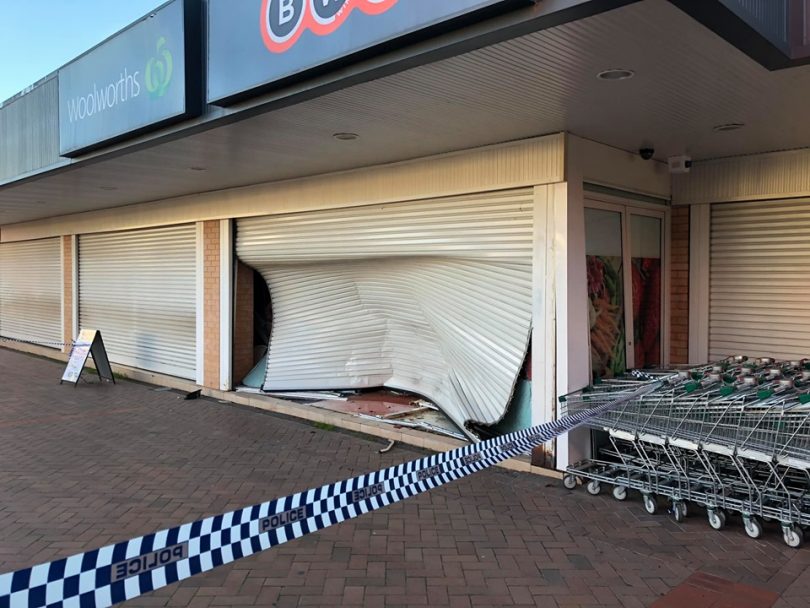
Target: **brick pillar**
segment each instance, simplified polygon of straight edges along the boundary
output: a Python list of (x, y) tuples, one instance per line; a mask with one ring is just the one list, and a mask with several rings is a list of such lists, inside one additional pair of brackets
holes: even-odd
[(689, 247), (690, 225), (690, 206), (674, 206), (671, 212), (671, 280), (670, 284), (671, 300), (670, 362), (674, 364), (683, 364), (688, 363), (689, 341)]
[(73, 249), (71, 236), (62, 236), (63, 282), (63, 341), (67, 344), (62, 348), (63, 352), (69, 352), (73, 338)]
[(218, 220), (203, 222), (203, 273), (204, 281), (203, 285), (204, 311), (204, 387), (219, 389), (220, 385), (220, 224)]
[(253, 331), (254, 311), (254, 278), (253, 269), (240, 262), (237, 265), (235, 281), (234, 323), (233, 334), (233, 373), (234, 385), (238, 384), (252, 368), (254, 363)]

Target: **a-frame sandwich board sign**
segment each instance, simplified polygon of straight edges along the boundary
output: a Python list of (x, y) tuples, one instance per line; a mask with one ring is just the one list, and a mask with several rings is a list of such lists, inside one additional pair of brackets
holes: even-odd
[(100, 331), (89, 329), (82, 329), (71, 350), (67, 366), (59, 383), (68, 382), (77, 385), (86, 364), (88, 355), (92, 356), (99, 378), (115, 382), (113, 374)]

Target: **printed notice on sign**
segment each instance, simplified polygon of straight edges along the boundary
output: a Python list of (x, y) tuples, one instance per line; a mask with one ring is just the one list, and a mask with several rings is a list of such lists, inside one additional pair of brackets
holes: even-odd
[(100, 332), (92, 329), (82, 329), (70, 352), (68, 363), (61, 379), (60, 383), (67, 382), (77, 385), (88, 359), (88, 356), (92, 356), (96, 369), (100, 378), (115, 382), (113, 374)]
[(79, 379), (90, 353), (90, 348), (96, 334), (95, 330), (88, 330), (86, 329), (81, 331), (71, 350), (68, 363), (61, 379), (62, 382), (77, 383)]

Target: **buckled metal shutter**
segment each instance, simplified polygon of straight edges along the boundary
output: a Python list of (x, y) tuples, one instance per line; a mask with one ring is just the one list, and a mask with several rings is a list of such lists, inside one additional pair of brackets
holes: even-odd
[(525, 355), (531, 323), (533, 231), (533, 192), (529, 189), (334, 210), (242, 219), (237, 223), (237, 253), (241, 260), (260, 271), (269, 284), (273, 308), (273, 323), (265, 386), (267, 390), (350, 388), (384, 386), (414, 391), (433, 399), (461, 428), (469, 419), (489, 425), (503, 418)]
[(196, 378), (196, 232), (194, 224), (114, 233), (83, 235), (79, 237), (79, 326), (100, 330), (111, 361), (129, 366), (188, 379)]
[[(40, 240), (0, 244), (0, 336), (22, 340), (56, 343), (62, 341), (62, 263), (59, 237)], [(57, 344), (45, 345), (57, 348)]]
[(712, 206), (710, 281), (710, 322), (709, 353), (712, 360), (738, 354), (794, 359), (810, 357), (810, 242), (810, 200), (783, 200), (777, 201), (718, 204)]

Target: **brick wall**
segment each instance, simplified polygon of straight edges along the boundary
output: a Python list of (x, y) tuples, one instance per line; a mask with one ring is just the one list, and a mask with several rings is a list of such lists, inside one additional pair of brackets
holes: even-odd
[(690, 206), (676, 206), (672, 208), (671, 221), (671, 302), (670, 361), (674, 364), (688, 363), (689, 313), (689, 242)]
[(63, 352), (69, 352), (71, 347), (71, 343), (74, 337), (73, 334), (73, 253), (72, 240), (71, 236), (62, 236), (63, 261), (63, 325), (63, 339), (66, 344), (63, 348)]
[(239, 261), (236, 268), (235, 285), (234, 319), (233, 342), (233, 376), (234, 384), (239, 383), (252, 368), (254, 363), (253, 334), (254, 302), (254, 279), (253, 270)]
[(203, 249), (204, 261), (203, 265), (204, 287), (204, 386), (211, 388), (219, 388), (220, 380), (220, 224), (218, 220), (203, 222)]

